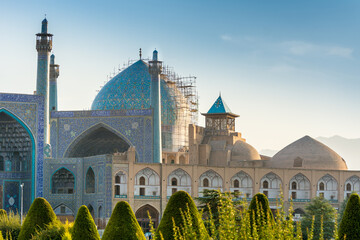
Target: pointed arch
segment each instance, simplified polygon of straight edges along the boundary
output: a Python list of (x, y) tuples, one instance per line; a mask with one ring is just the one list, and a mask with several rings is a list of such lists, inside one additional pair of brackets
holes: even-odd
[(191, 177), (186, 171), (180, 168), (178, 168), (170, 173), (168, 176), (167, 187), (167, 196), (171, 196), (174, 193), (180, 190), (185, 191), (190, 194), (191, 194), (191, 186), (192, 182)]
[(291, 178), (289, 185), (290, 188), (293, 189), (292, 186), (293, 182), (294, 183), (296, 184), (296, 188), (293, 190), (310, 190), (311, 184), (310, 185), (310, 180), (304, 175), (301, 173), (299, 173), (297, 174)]
[(252, 197), (253, 193), (253, 181), (249, 174), (243, 171), (238, 171), (230, 180), (230, 191), (233, 192), (237, 192), (241, 194), (240, 196), (249, 198)]
[(120, 170), (115, 174), (114, 181), (114, 197), (117, 198), (123, 198), (127, 197), (127, 176), (125, 172), (126, 171)]
[(272, 172), (270, 172), (265, 175), (262, 178), (260, 182), (260, 192), (261, 192), (271, 199), (272, 198), (279, 198), (280, 196), (280, 189), (282, 185), (282, 181), (280, 177), (276, 174)]
[[(106, 124), (102, 123), (97, 123), (84, 131), (75, 138), (69, 145), (65, 151), (64, 158), (77, 157), (85, 157), (106, 154), (112, 154), (115, 152), (123, 152), (127, 151), (129, 147), (133, 145), (126, 137), (115, 129)], [(137, 157), (137, 151), (136, 154)]]
[(221, 176), (219, 174), (212, 170), (209, 170), (205, 172), (200, 176), (200, 183), (203, 188), (202, 183), (205, 178), (209, 180), (209, 187), (214, 188), (222, 188), (223, 186), (223, 180)]
[(345, 199), (350, 196), (351, 193), (354, 192), (360, 193), (360, 177), (355, 175), (354, 175), (350, 177), (345, 181), (344, 188), (344, 199)]
[(159, 223), (159, 211), (154, 207), (148, 204), (142, 206), (136, 211), (135, 215), (137, 220), (143, 231), (144, 232), (150, 232), (150, 228), (149, 226), (150, 220), (148, 216), (150, 215), (151, 216), (151, 220), (153, 223), (153, 227), (156, 229)]
[(0, 114), (3, 113), (12, 118), (23, 127), (28, 134), (30, 138), (31, 144), (31, 191), (30, 189), (31, 195), (31, 202), (34, 200), (35, 196), (35, 179), (37, 162), (35, 161), (36, 151), (36, 144), (35, 135), (27, 124), (13, 113), (10, 111), (4, 108), (0, 108)]
[(72, 171), (65, 167), (60, 167), (56, 171), (55, 170), (51, 176), (51, 193), (54, 194), (74, 194), (75, 192), (75, 185), (76, 187), (75, 180), (75, 176)]
[(93, 168), (90, 166), (87, 171), (86, 173), (85, 182), (85, 192), (88, 193), (95, 193), (95, 174)]
[(157, 172), (152, 169), (148, 167), (147, 167), (143, 169), (137, 172), (137, 173), (135, 176), (135, 183), (136, 185), (140, 185), (140, 178), (143, 177), (144, 177), (145, 181), (145, 185), (159, 185), (160, 183), (160, 178)]
[(324, 190), (327, 191), (337, 191), (338, 182), (337, 181), (332, 175), (328, 174), (325, 175), (319, 179), (318, 184), (318, 190), (320, 190), (319, 187), (322, 182), (324, 185)]

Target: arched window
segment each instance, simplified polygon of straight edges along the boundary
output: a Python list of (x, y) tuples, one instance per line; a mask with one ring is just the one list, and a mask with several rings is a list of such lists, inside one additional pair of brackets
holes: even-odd
[(120, 180), (120, 176), (118, 175), (116, 176), (115, 177), (115, 183), (121, 183)]
[(292, 182), (291, 187), (291, 189), (296, 190), (297, 188), (297, 183), (296, 182)]
[(90, 167), (87, 172), (86, 175), (86, 193), (95, 193), (95, 175), (93, 169)]
[(206, 178), (204, 178), (203, 181), (203, 187), (209, 187), (209, 180)]
[(140, 184), (141, 185), (145, 185), (145, 177), (141, 176), (143, 177), (140, 177), (140, 182), (139, 180)]
[(239, 188), (240, 186), (239, 181), (240, 180), (236, 179), (234, 181), (234, 186), (235, 188)]
[(159, 212), (153, 207), (149, 205), (145, 205), (136, 211), (135, 215), (139, 224), (143, 231), (144, 232), (150, 232), (150, 222), (149, 215), (151, 216), (151, 220), (153, 224), (153, 227), (156, 229), (159, 223)]
[(263, 181), (263, 188), (269, 188), (269, 184), (268, 181), (264, 180), (266, 181)]
[(171, 185), (173, 186), (177, 186), (177, 179), (176, 178), (172, 178), (171, 181)]
[(173, 158), (171, 161), (171, 164), (174, 164), (175, 162), (175, 160)]
[(94, 209), (90, 203), (88, 206), (88, 209), (92, 217), (94, 218)]
[(346, 186), (346, 191), (352, 191), (352, 188), (350, 183), (349, 182)]
[(73, 174), (68, 170), (64, 168), (61, 168), (53, 174), (52, 179), (52, 193), (55, 194), (72, 194), (74, 193), (75, 179)]
[(322, 181), (319, 185), (319, 190), (325, 190), (324, 183)]

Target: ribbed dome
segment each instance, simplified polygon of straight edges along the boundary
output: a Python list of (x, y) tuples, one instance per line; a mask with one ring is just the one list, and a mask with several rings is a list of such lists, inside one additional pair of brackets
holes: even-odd
[(342, 170), (347, 170), (347, 166), (346, 163), (338, 154), (328, 147), (320, 142), (308, 136), (306, 136), (292, 143), (284, 148), (276, 154), (275, 154), (271, 160), (271, 167), (278, 168), (292, 168), (315, 169)]
[[(143, 60), (139, 60), (121, 72), (113, 78), (100, 90), (92, 104), (91, 110), (107, 110), (130, 109), (145, 109), (150, 108), (150, 87), (151, 77), (148, 71), (148, 66)], [(170, 94), (170, 91), (163, 79), (161, 83), (162, 111), (162, 118), (166, 125), (172, 125), (173, 121), (176, 117), (174, 110), (175, 103)]]
[(231, 153), (231, 160), (237, 160), (241, 161), (248, 160), (260, 160), (261, 158), (259, 154), (255, 148), (249, 144), (243, 141), (240, 141), (240, 140), (236, 142), (232, 148)]

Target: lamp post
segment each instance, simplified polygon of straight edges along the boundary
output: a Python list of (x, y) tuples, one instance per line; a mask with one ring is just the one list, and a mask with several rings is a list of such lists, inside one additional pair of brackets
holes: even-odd
[(21, 214), (20, 212), (21, 223), (22, 225), (23, 211), (23, 193), (24, 183), (22, 183), (20, 184), (21, 190)]

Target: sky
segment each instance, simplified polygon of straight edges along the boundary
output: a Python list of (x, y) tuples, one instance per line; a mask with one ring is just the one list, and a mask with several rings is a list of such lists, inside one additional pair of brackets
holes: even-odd
[[(348, 138), (360, 138), (360, 51), (360, 1), (308, 0), (299, 1), (279, 0), (218, 1), (210, 0), (186, 0), (78, 1), (16, 1), (0, 0), (0, 92), (23, 93), (31, 94), (36, 88), (36, 63), (35, 34), (39, 32), (45, 13), (49, 22), (48, 31), (54, 35), (53, 50), (61, 70), (58, 84), (59, 110), (79, 110), (90, 109), (93, 100), (110, 73), (131, 59), (137, 59), (139, 48), (143, 48), (143, 57), (150, 57), (155, 47), (159, 52), (159, 58), (182, 76), (196, 75), (201, 113), (207, 112), (220, 93), (232, 112), (240, 115), (236, 123), (236, 128), (249, 143), (259, 150), (266, 149), (279, 150), (294, 141), (306, 135), (313, 137), (338, 135)], [(202, 126), (205, 119), (200, 115), (199, 121)]]

